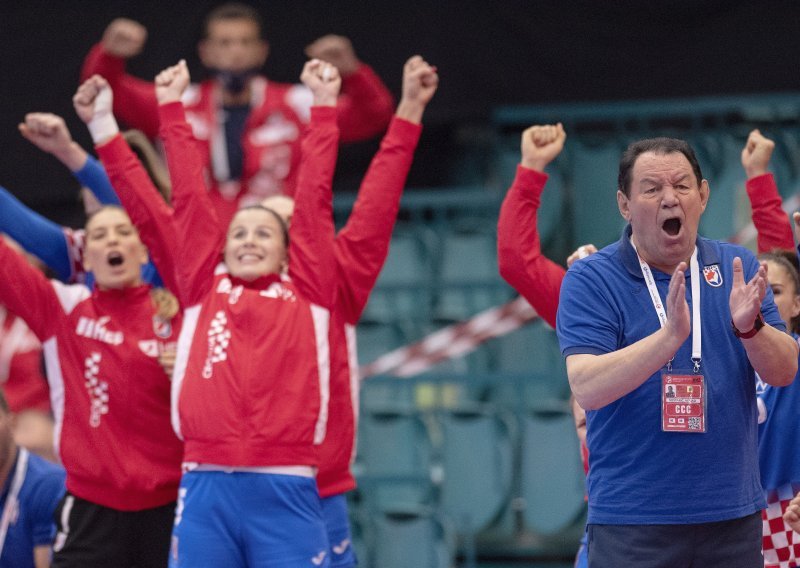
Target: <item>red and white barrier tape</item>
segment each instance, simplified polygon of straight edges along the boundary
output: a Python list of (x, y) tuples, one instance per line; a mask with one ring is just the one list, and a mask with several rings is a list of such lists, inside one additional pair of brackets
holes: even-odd
[[(469, 319), (443, 328), (413, 343), (389, 352), (372, 362), (361, 367), (360, 371), (362, 379), (377, 375), (390, 375), (403, 378), (407, 378), (424, 372), (442, 361), (468, 354), (489, 339), (507, 334), (538, 318), (538, 314), (523, 297), (518, 298), (499, 306), (482, 311)], [(754, 225), (751, 221), (727, 240), (733, 243), (742, 243), (756, 238), (757, 233)], [(794, 195), (783, 202), (783, 209), (789, 214), (800, 207), (800, 195)]]
[(509, 302), (480, 312), (468, 320), (445, 327), (416, 342), (389, 352), (361, 368), (362, 379), (375, 375), (386, 374), (406, 378), (423, 372), (442, 361), (467, 354), (489, 339), (506, 334), (539, 317), (536, 312), (524, 298), (519, 297)]

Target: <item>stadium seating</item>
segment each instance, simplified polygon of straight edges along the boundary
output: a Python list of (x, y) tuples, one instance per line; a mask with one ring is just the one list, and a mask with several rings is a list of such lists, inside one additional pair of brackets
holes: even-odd
[[(570, 391), (555, 332), (539, 320), (484, 344), (463, 358), (440, 362), (418, 376), (401, 380), (384, 377), (366, 380), (363, 387), (358, 467), (360, 486), (355, 507), (363, 533), (363, 564), (370, 566), (435, 566), (451, 564), (457, 535), (467, 565), (479, 555), (568, 555), (574, 551), (585, 519), (584, 478), (573, 420), (566, 404)], [(409, 189), (404, 197), (390, 255), (365, 313), (365, 323), (359, 331), (359, 352), (363, 364), (400, 345), (510, 299), (514, 293), (496, 273), (496, 227), (498, 209), (519, 163), (519, 135), (523, 128), (535, 123), (564, 122), (569, 137), (563, 153), (548, 169), (550, 176), (540, 211), (539, 226), (545, 255), (560, 263), (579, 245), (591, 242), (600, 247), (618, 240), (623, 226), (615, 198), (619, 155), (630, 141), (664, 134), (690, 140), (711, 187), (711, 204), (702, 221), (701, 234), (726, 239), (750, 222), (740, 155), (750, 129), (757, 127), (777, 142), (771, 165), (783, 198), (796, 197), (800, 179), (800, 96), (779, 95), (710, 97), (697, 99), (503, 107), (492, 113), (495, 147), (489, 167), (484, 163), (453, 182), (479, 182), (475, 172), (489, 172), (482, 186)], [(351, 203), (337, 202), (337, 222), (341, 224)]]
[(560, 407), (532, 409), (525, 417), (522, 424), (521, 483), (521, 494), (525, 502), (524, 519), (527, 527), (539, 534), (552, 535), (565, 530), (581, 520), (584, 510), (584, 484), (579, 447), (572, 416), (565, 404)]
[(381, 512), (371, 516), (367, 524), (367, 533), (370, 546), (366, 557), (359, 564), (374, 568), (454, 568), (455, 555), (452, 532), (444, 520), (436, 514), (433, 509), (422, 507), (406, 507)]

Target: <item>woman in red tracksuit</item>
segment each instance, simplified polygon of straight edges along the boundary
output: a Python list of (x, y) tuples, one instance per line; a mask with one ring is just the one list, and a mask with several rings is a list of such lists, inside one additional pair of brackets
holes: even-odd
[[(350, 532), (346, 493), (357, 487), (351, 469), (354, 455), (358, 413), (359, 376), (355, 329), (387, 256), (402, 193), (422, 128), (422, 116), (438, 85), (437, 70), (417, 54), (404, 64), (402, 98), (378, 152), (373, 159), (360, 187), (357, 199), (346, 224), (336, 236), (334, 243), (336, 266), (336, 299), (332, 312), (329, 338), (331, 363), (329, 417), (325, 439), (320, 448), (320, 465), (316, 477), (330, 545), (331, 568), (351, 568), (357, 564)], [(294, 202), (289, 196), (274, 196), (263, 200), (261, 204), (276, 211), (289, 224), (294, 210)]]
[[(331, 186), (338, 139), (335, 105), (341, 79), (333, 66), (314, 60), (306, 65), (302, 77), (316, 98), (309, 130), (303, 142), (303, 158), (296, 195), (297, 209), (291, 228), (291, 261), (287, 276), (282, 276), (287, 260), (288, 237), (281, 219), (272, 211), (257, 206), (237, 212), (225, 236), (210, 206), (203, 183), (202, 164), (179, 100), (190, 78), (184, 62), (162, 72), (156, 79), (161, 128), (173, 184), (173, 210), (165, 235), (174, 229), (175, 243), (166, 239), (153, 247), (154, 261), (162, 273), (161, 258), (174, 268), (178, 294), (185, 311), (173, 381), (173, 426), (185, 442), (184, 473), (175, 523), (171, 560), (174, 566), (329, 566), (328, 547), (314, 476), (319, 446), (325, 435), (329, 376), (328, 318), (335, 294)], [(124, 204), (128, 193), (143, 192), (148, 180), (120, 138), (108, 124), (111, 96), (103, 79), (94, 76), (81, 87), (78, 94), (101, 158)], [(149, 202), (140, 196), (133, 200), (146, 209)], [(107, 124), (91, 126), (98, 117)]]
[(109, 566), (166, 566), (172, 520), (179, 483), (182, 446), (170, 428), (169, 413), (170, 381), (158, 361), (159, 352), (178, 338), (179, 321), (174, 318), (174, 305), (157, 301), (153, 289), (141, 283), (140, 270), (148, 254), (127, 214), (118, 207), (105, 207), (87, 221), (84, 264), (95, 276), (95, 289), (48, 280), (0, 239), (0, 301), (25, 321), (43, 344), (56, 427), (56, 447), (67, 473), (67, 493), (57, 512), (58, 529), (53, 566), (60, 567)]

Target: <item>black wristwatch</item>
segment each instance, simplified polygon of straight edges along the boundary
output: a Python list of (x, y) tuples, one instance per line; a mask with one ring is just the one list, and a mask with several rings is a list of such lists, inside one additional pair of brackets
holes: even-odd
[(765, 323), (762, 314), (759, 312), (754, 322), (753, 328), (747, 332), (740, 332), (731, 321), (733, 331), (736, 336), (742, 339), (748, 339), (754, 336), (761, 329), (765, 326)]

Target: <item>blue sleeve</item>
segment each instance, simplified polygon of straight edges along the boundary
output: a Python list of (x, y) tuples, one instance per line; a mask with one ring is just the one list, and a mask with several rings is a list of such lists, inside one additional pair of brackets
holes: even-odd
[(31, 515), (32, 542), (34, 546), (47, 545), (52, 544), (55, 537), (56, 529), (54, 515), (56, 509), (66, 490), (65, 485), (65, 476), (63, 470), (52, 469), (40, 478), (35, 490), (32, 494)]
[(90, 154), (85, 164), (80, 170), (73, 172), (74, 176), (80, 183), (91, 191), (101, 204), (106, 205), (120, 205), (119, 199), (115, 192), (106, 172), (100, 162)]
[(61, 227), (30, 209), (18, 200), (4, 187), (0, 186), (0, 231), (4, 232), (16, 241), (27, 251), (37, 257), (56, 273), (57, 277), (67, 283), (72, 275), (72, 266), (64, 233)]
[(164, 284), (155, 266), (152, 261), (148, 261), (148, 263), (142, 266), (141, 273), (142, 280), (146, 283), (150, 284), (155, 288), (164, 287)]
[(612, 301), (604, 293), (606, 289), (603, 283), (599, 281), (599, 275), (595, 272), (587, 269), (586, 264), (568, 270), (561, 287), (557, 317), (556, 329), (562, 354), (566, 356), (574, 354), (588, 354), (599, 355), (612, 352), (619, 348), (620, 327), (620, 316)]

